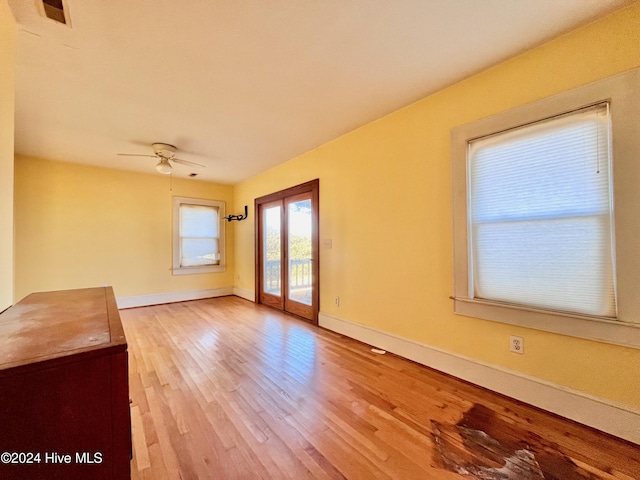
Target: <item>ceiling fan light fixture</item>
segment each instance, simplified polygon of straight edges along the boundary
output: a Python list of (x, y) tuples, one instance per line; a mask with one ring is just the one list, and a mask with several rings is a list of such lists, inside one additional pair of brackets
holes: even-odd
[(161, 159), (156, 166), (156, 170), (160, 173), (163, 174), (167, 174), (167, 175), (172, 173), (172, 168), (167, 159)]
[(173, 169), (173, 163), (176, 163), (190, 167), (204, 168), (205, 165), (187, 160), (181, 159), (175, 157), (176, 147), (172, 145), (163, 143), (152, 143), (153, 155), (132, 153), (118, 153), (119, 156), (144, 157), (149, 157), (158, 159), (158, 162), (155, 167), (158, 172), (165, 175), (171, 174)]

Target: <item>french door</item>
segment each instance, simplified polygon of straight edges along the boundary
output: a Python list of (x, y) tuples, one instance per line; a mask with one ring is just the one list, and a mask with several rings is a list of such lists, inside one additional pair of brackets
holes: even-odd
[(319, 181), (315, 180), (310, 182), (259, 198), (255, 200), (256, 223), (256, 289), (258, 302), (296, 315), (317, 323), (319, 294), (318, 257), (319, 248), (318, 215)]

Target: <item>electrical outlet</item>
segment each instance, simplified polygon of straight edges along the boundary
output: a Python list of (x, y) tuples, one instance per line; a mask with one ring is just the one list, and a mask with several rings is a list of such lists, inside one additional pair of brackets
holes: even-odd
[(340, 300), (339, 296), (336, 296), (334, 300), (334, 302), (335, 306), (339, 306), (340, 304)]
[(515, 336), (510, 336), (510, 351), (519, 354), (524, 354), (524, 344), (523, 337)]

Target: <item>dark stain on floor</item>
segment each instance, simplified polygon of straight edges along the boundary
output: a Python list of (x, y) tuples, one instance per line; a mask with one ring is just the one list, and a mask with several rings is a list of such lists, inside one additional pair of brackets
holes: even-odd
[(475, 404), (456, 425), (444, 425), (432, 420), (432, 437), (436, 446), (436, 466), (460, 474), (483, 480), (595, 480), (603, 478), (581, 468), (568, 457), (559, 451), (557, 445), (502, 418), (493, 411), (483, 405)]

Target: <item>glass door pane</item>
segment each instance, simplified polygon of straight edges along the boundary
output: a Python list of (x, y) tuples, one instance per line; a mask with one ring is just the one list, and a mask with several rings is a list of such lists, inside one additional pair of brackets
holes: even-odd
[(279, 206), (269, 207), (264, 209), (264, 215), (263, 219), (264, 223), (263, 248), (263, 291), (271, 295), (282, 296), (281, 279), (282, 248), (281, 221), (281, 207)]
[(312, 211), (311, 198), (288, 203), (287, 218), (288, 246), (288, 299), (311, 306), (312, 302), (313, 273), (312, 268)]
[(260, 303), (295, 315), (317, 324), (319, 297), (319, 267), (318, 208), (318, 179), (255, 199), (256, 215), (256, 300)]

